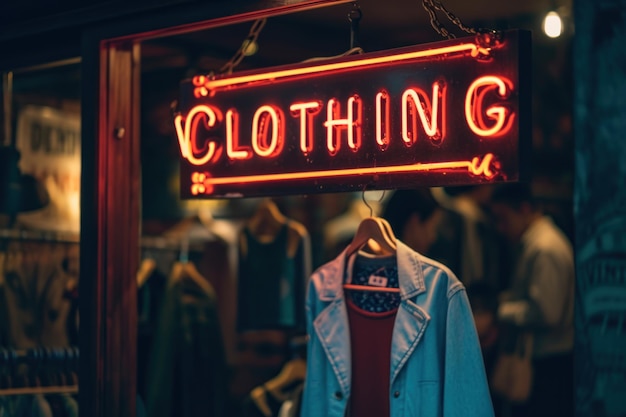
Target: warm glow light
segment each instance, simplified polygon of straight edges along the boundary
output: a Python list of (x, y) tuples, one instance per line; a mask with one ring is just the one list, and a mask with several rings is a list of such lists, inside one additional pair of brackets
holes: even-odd
[[(277, 109), (269, 105), (263, 105), (257, 109), (254, 115), (252, 125), (252, 147), (255, 153), (262, 157), (272, 157), (277, 155), (282, 149), (284, 138), (284, 118), (279, 116)], [(271, 120), (271, 128), (272, 134), (268, 143), (268, 134), (269, 126), (268, 119)]]
[[(386, 149), (390, 141), (390, 127), (389, 123), (390, 115), (390, 102), (388, 93), (386, 90), (379, 91), (376, 96), (376, 140), (381, 149), (382, 150)], [(384, 107), (384, 116), (382, 115), (383, 111)]]
[[(412, 88), (405, 90), (402, 96), (402, 136), (405, 143), (410, 144), (415, 143), (417, 136), (417, 118), (414, 109), (417, 109), (421, 123), (426, 133), (430, 138), (439, 140), (443, 139), (442, 132), (442, 118), (439, 117), (440, 111), (440, 87), (438, 82), (434, 82), (432, 89), (432, 98), (429, 102), (425, 93), (421, 90)], [(409, 115), (411, 115), (413, 127), (409, 133), (408, 122)], [(445, 98), (441, 96), (441, 107), (445, 108), (444, 102)], [(408, 102), (410, 98), (412, 103)]]
[(559, 37), (562, 33), (563, 25), (562, 20), (559, 14), (555, 11), (551, 11), (547, 13), (543, 21), (543, 30), (546, 35), (551, 38), (555, 38)]
[(496, 181), (523, 180), (522, 161), (515, 157), (529, 130), (523, 129), (531, 99), (525, 86), (530, 82), (528, 69), (531, 39), (529, 31), (513, 30), (495, 34), (481, 32), (476, 36), (359, 55), (344, 56), (326, 60), (312, 60), (292, 65), (216, 75), (197, 75), (182, 82), (176, 128), (181, 155), (180, 198), (242, 198), (298, 192), (311, 193), (393, 187), (409, 187), (425, 183), (446, 186), (461, 182), (478, 184)]
[(194, 76), (192, 79), (192, 83), (194, 86), (194, 96), (195, 98), (199, 98), (204, 97), (208, 95), (208, 90), (205, 84), (207, 80), (207, 77), (203, 75), (197, 75), (199, 76)]
[(322, 105), (318, 100), (313, 102), (295, 103), (290, 106), (290, 110), (293, 117), (300, 117), (300, 148), (303, 154), (309, 154), (313, 149), (313, 125), (312, 120), (315, 115), (319, 113)]
[(181, 152), (182, 156), (192, 164), (197, 165), (202, 165), (210, 161), (215, 154), (216, 148), (216, 144), (212, 141), (208, 141), (206, 152), (203, 157), (197, 157), (194, 153), (194, 148), (196, 147), (195, 140), (197, 137), (197, 129), (202, 115), (207, 117), (206, 125), (209, 129), (214, 126), (218, 120), (218, 116), (214, 110), (210, 107), (205, 105), (197, 105), (188, 114), (184, 121), (184, 128), (183, 125), (183, 118), (180, 114), (175, 117), (175, 126)]
[(247, 159), (251, 157), (251, 152), (248, 147), (242, 146), (239, 145), (239, 115), (235, 110), (231, 109), (226, 112), (226, 149), (228, 158), (232, 160), (241, 159)]
[(359, 175), (420, 172), (442, 170), (466, 170), (472, 174), (478, 176), (483, 176), (488, 179), (492, 179), (497, 173), (491, 170), (494, 154), (488, 153), (482, 159), (477, 156), (470, 161), (457, 161), (430, 163), (420, 163), (395, 166), (328, 170), (252, 175), (214, 178), (207, 176), (204, 184), (207, 189), (211, 188), (216, 185), (225, 185), (247, 183), (280, 182), (284, 181), (321, 178), (355, 176)]
[(193, 172), (191, 178), (192, 184), (190, 188), (191, 193), (195, 196), (201, 194), (211, 194), (214, 190), (214, 186), (207, 181), (210, 175), (206, 172)]
[(196, 172), (194, 172), (191, 177), (192, 182), (191, 191), (192, 195), (204, 194), (206, 191), (206, 185), (205, 187), (204, 183), (206, 180), (206, 175), (202, 173)]
[(361, 144), (361, 101), (359, 97), (355, 95), (348, 99), (347, 108), (347, 118), (343, 119), (339, 119), (340, 110), (335, 98), (328, 100), (327, 111), (327, 119), (324, 123), (327, 129), (327, 149), (331, 155), (336, 154), (340, 147), (340, 129), (347, 129), (348, 145), (353, 151), (357, 151)]
[[(240, 144), (240, 116), (235, 108), (231, 108), (225, 113), (226, 155), (232, 161), (249, 159), (255, 155), (265, 158), (278, 156), (284, 149), (286, 122), (283, 111), (275, 105), (262, 105), (254, 111), (251, 123), (250, 142), (246, 145)], [(513, 90), (513, 84), (503, 76), (487, 75), (475, 79), (469, 86), (466, 93), (464, 107), (466, 123), (473, 133), (481, 137), (500, 137), (512, 129), (515, 114), (503, 104), (493, 104), (494, 97), (506, 102)], [(431, 140), (441, 141), (445, 135), (446, 84), (442, 79), (433, 83), (430, 97), (422, 90), (416, 87), (406, 89), (401, 96), (401, 135), (404, 143), (410, 146), (418, 139), (418, 129), (422, 129)], [(206, 120), (206, 129), (214, 128), (222, 118), (220, 109), (201, 104), (193, 107), (185, 119), (180, 115), (174, 120), (182, 156), (194, 165), (201, 165), (218, 160), (222, 152), (216, 141), (205, 139), (203, 148), (198, 148), (198, 127)], [(341, 103), (335, 98), (328, 99), (326, 119), (322, 124), (326, 129), (326, 145), (330, 156), (336, 155), (342, 145), (342, 132), (346, 130), (347, 146), (356, 153), (362, 145), (363, 106), (361, 97), (355, 94), (346, 99), (346, 118), (341, 117)], [(289, 106), (292, 117), (299, 118), (299, 150), (306, 156), (314, 148), (313, 117), (321, 111), (322, 105), (320, 101), (295, 102)], [(385, 150), (390, 144), (391, 98), (384, 88), (375, 93), (374, 137), (380, 150)]]
[(391, 63), (395, 64), (402, 61), (448, 54), (460, 53), (465, 54), (469, 53), (472, 57), (476, 57), (480, 55), (489, 55), (490, 49), (481, 47), (472, 43), (467, 43), (447, 47), (435, 48), (421, 51), (417, 51), (378, 57), (358, 59), (349, 61), (311, 66), (294, 69), (277, 70), (264, 73), (245, 75), (214, 80), (207, 79), (205, 87), (210, 90), (259, 81), (269, 81), (274, 82), (280, 79), (296, 76), (309, 75), (358, 67), (363, 67)]
[(512, 88), (511, 82), (503, 77), (493, 76), (484, 76), (475, 80), (470, 86), (467, 91), (465, 102), (465, 114), (468, 125), (473, 132), (478, 135), (484, 137), (498, 137), (508, 132), (512, 126), (513, 120), (513, 113), (508, 116), (509, 110), (502, 106), (491, 106), (485, 110), (485, 114), (491, 119), (495, 121), (492, 127), (488, 127), (483, 118), (481, 112), (485, 95), (490, 91), (496, 91), (500, 97), (505, 98)]

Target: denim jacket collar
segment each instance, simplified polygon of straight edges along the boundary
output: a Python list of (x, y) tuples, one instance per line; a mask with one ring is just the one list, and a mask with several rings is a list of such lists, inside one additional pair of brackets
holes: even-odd
[[(344, 274), (347, 260), (345, 250), (341, 255), (326, 265), (319, 271), (323, 276), (323, 283), (319, 291), (319, 300), (329, 303), (314, 320), (314, 327), (334, 372), (344, 392), (349, 395), (351, 383), (351, 361), (348, 318), (345, 304), (343, 288)], [(430, 319), (429, 315), (411, 299), (417, 295), (426, 291), (424, 279), (423, 265), (418, 254), (398, 240), (396, 257), (401, 297), (401, 302), (397, 313), (392, 337), (391, 368), (390, 381), (393, 382), (420, 340)]]

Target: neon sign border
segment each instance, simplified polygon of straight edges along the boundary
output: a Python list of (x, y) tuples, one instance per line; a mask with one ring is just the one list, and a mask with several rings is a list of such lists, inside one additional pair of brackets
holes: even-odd
[(481, 57), (485, 58), (489, 56), (492, 48), (482, 47), (476, 43), (462, 43), (460, 44), (423, 50), (399, 53), (337, 62), (306, 66), (298, 68), (284, 69), (223, 78), (213, 79), (207, 75), (193, 76), (192, 81), (197, 90), (195, 94), (196, 98), (205, 97), (218, 90), (258, 82), (275, 82), (292, 77), (311, 75), (316, 75), (327, 72), (358, 68), (364, 68), (377, 65), (395, 63), (423, 58), (431, 58), (443, 55), (456, 54), (462, 56), (469, 55), (475, 58)]
[[(236, 190), (241, 187), (248, 189), (246, 183), (256, 184), (285, 183), (321, 178), (324, 184), (332, 177), (345, 178), (347, 182), (331, 184), (324, 192), (337, 192), (343, 189), (352, 189), (348, 183), (363, 181), (355, 178), (374, 176), (374, 184), (367, 180), (370, 187), (379, 181), (378, 173), (384, 176), (415, 172), (443, 173), (443, 177), (433, 177), (432, 186), (440, 185), (474, 183), (488, 181), (515, 181), (527, 179), (531, 167), (521, 161), (527, 161), (530, 153), (530, 116), (528, 111), (522, 111), (518, 120), (517, 162), (513, 172), (504, 172), (504, 176), (499, 176), (501, 167), (499, 158), (489, 153), (477, 153), (466, 158), (433, 162), (420, 162), (386, 166), (280, 173), (272, 173), (213, 177), (210, 171), (189, 171), (185, 173), (188, 179), (180, 184), (192, 188), (185, 193), (188, 197), (225, 198), (252, 196), (275, 195), (276, 191), (266, 189), (239, 194)], [(331, 61), (301, 68), (304, 63), (294, 64), (259, 73), (255, 70), (240, 73), (240, 75), (211, 78), (203, 74), (184, 81), (191, 89), (191, 102), (203, 103), (205, 99), (223, 90), (251, 88), (269, 83), (273, 84), (299, 80), (335, 72), (339, 73), (360, 67), (381, 68), (393, 66), (394, 62), (405, 63), (442, 58), (453, 59), (472, 57), (478, 61), (491, 62), (494, 52), (502, 47), (507, 48), (508, 40), (512, 39), (517, 51), (516, 67), (519, 108), (529, 108), (531, 82), (527, 75), (530, 69), (532, 41), (529, 31), (515, 29), (504, 32), (503, 41), (486, 48), (476, 39), (450, 46), (432, 47), (426, 50), (405, 52), (409, 47), (398, 48), (394, 55), (382, 56), (386, 51), (375, 52), (366, 58), (355, 56), (339, 61)], [(446, 173), (461, 173), (465, 170), (469, 175), (465, 181), (456, 176), (446, 179)], [(317, 186), (306, 188), (315, 194), (323, 189)], [(383, 138), (376, 138), (378, 144), (384, 148), (386, 144)], [(388, 189), (392, 184), (381, 181), (382, 189)], [(229, 186), (233, 186), (232, 194), (228, 190)], [(200, 90), (204, 90), (204, 94), (198, 95)], [(285, 194), (284, 190), (277, 193)], [(205, 87), (211, 87), (211, 92)]]
[[(422, 163), (364, 168), (354, 168), (331, 170), (325, 170), (253, 175), (214, 178), (205, 172), (201, 181), (193, 180), (194, 176), (202, 173), (197, 172), (192, 173), (192, 181), (191, 190), (193, 195), (204, 194), (211, 194), (215, 185), (223, 185), (283, 181), (289, 181), (322, 178), (335, 178), (351, 176), (417, 172), (432, 171), (449, 169), (454, 170), (465, 169), (475, 176), (483, 176), (488, 179), (493, 178), (497, 173), (497, 164), (492, 153), (487, 153), (482, 159), (477, 156), (471, 160)], [(198, 185), (202, 185), (203, 189), (199, 190)]]

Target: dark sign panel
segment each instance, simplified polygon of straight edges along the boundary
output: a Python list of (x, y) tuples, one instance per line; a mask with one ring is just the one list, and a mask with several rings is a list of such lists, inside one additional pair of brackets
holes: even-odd
[(499, 37), (484, 35), (374, 53), (241, 73), (220, 77), (196, 76), (182, 83), (179, 110), (175, 123), (181, 154), (181, 194), (183, 198), (235, 197), (398, 188), (520, 180), (530, 133), (530, 61), (530, 33), (522, 31), (507, 31)]

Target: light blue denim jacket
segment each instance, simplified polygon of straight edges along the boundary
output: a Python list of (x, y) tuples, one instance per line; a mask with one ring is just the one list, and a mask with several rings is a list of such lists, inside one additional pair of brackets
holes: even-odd
[[(398, 240), (396, 253), (401, 299), (393, 330), (390, 369), (390, 417), (493, 417), (493, 410), (481, 352), (470, 306), (463, 286), (448, 268), (414, 251)], [(307, 373), (302, 406), (302, 417), (344, 417), (351, 394), (351, 356), (349, 326), (343, 289), (347, 258), (345, 251), (334, 260), (319, 268), (312, 276), (308, 288), (306, 309), (309, 340), (308, 345)]]

